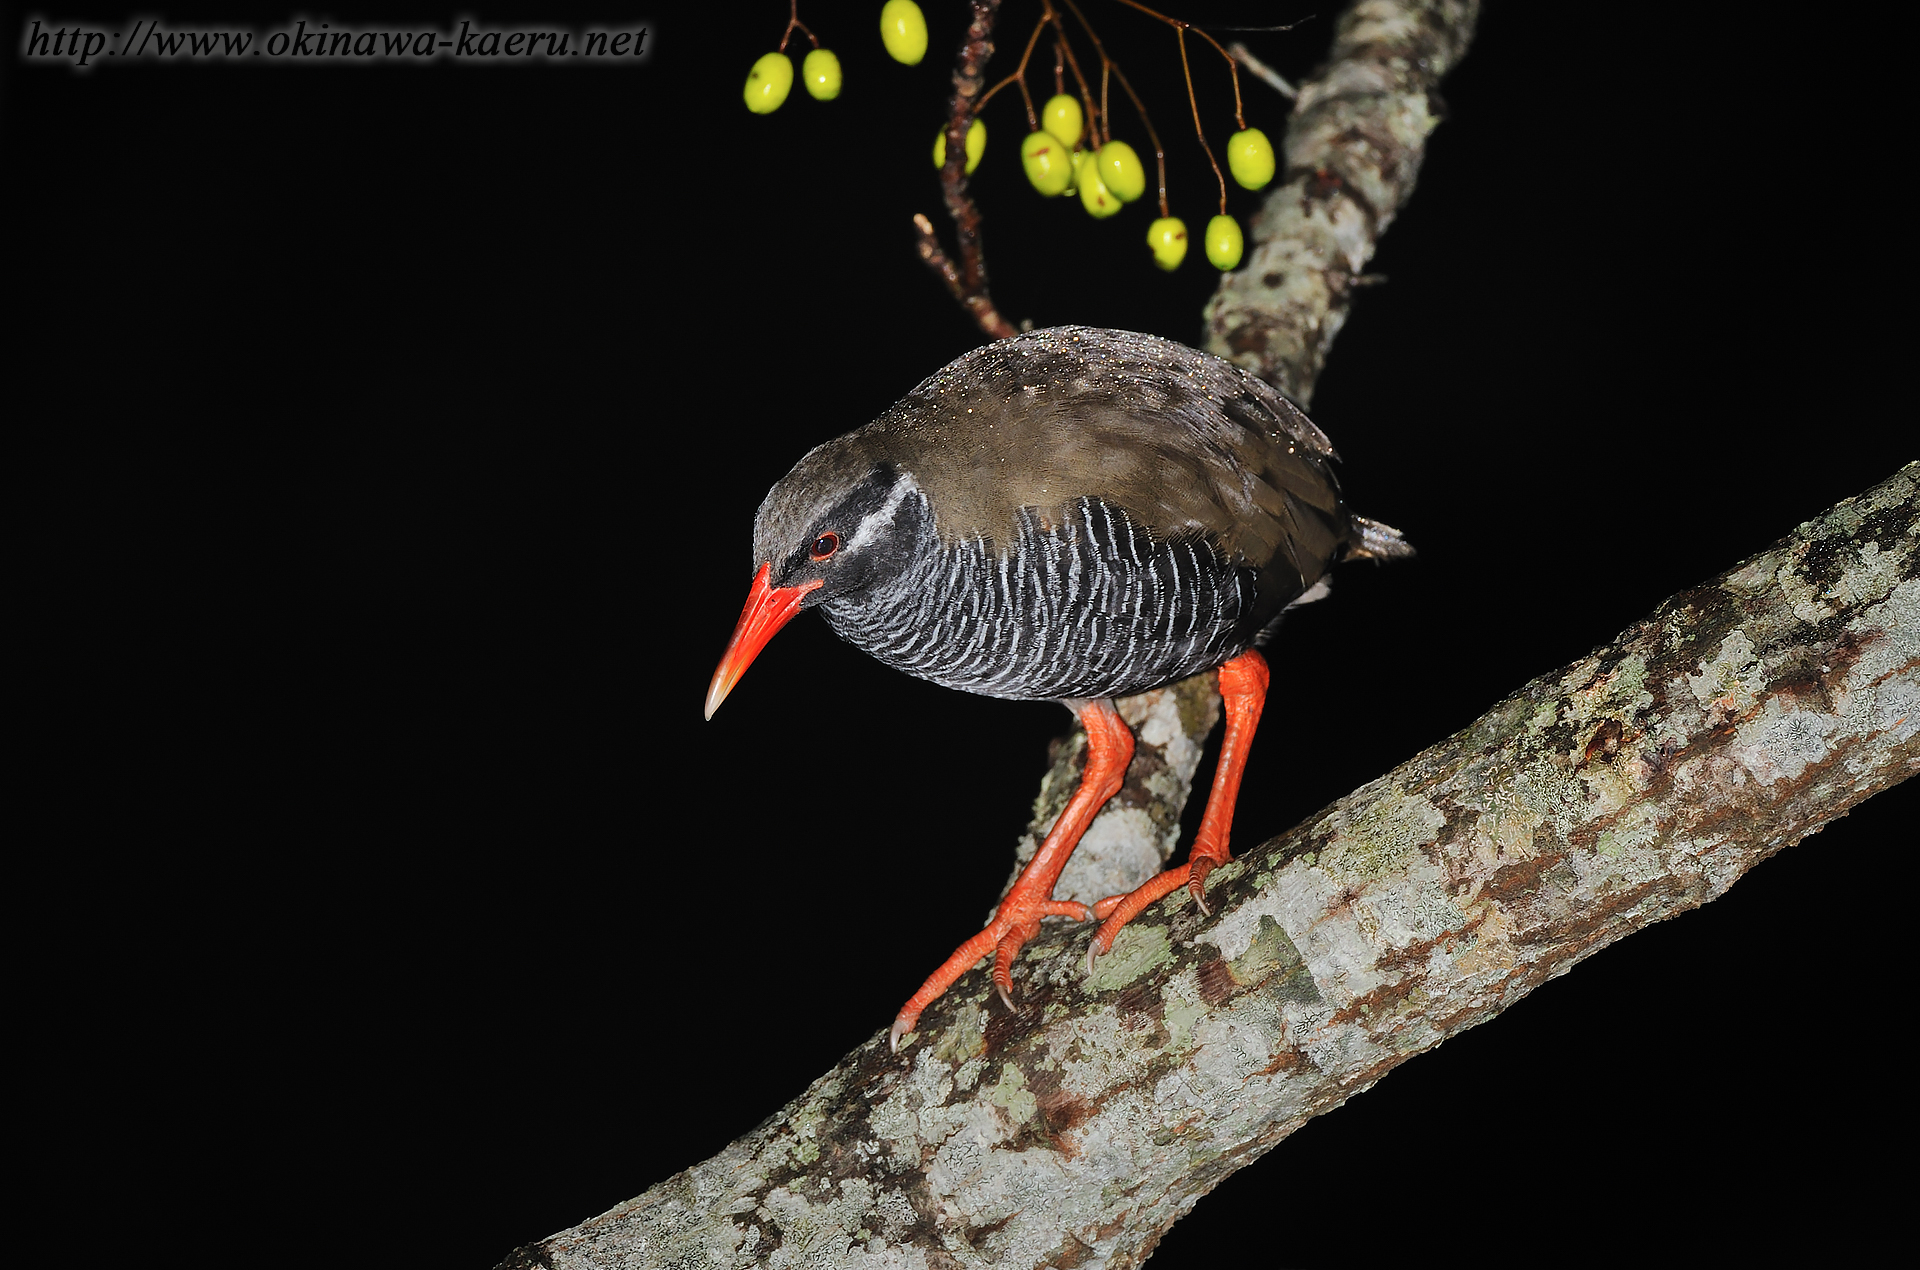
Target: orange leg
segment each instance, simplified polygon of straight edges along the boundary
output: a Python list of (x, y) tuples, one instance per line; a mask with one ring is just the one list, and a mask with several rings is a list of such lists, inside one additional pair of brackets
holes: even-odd
[(1192, 846), (1189, 863), (1163, 872), (1127, 895), (1108, 897), (1095, 904), (1095, 916), (1104, 919), (1088, 950), (1089, 970), (1096, 956), (1107, 953), (1120, 929), (1151, 904), (1186, 883), (1203, 913), (1209, 913), (1204, 896), (1204, 880), (1215, 867), (1232, 859), (1228, 848), (1231, 823), (1250, 744), (1262, 712), (1269, 679), (1268, 667), (1259, 651), (1250, 650), (1221, 665), (1218, 679), (1226, 716), (1226, 729), (1206, 810)]
[(1043, 916), (1067, 916), (1092, 921), (1095, 912), (1083, 903), (1051, 899), (1056, 881), (1079, 841), (1101, 807), (1120, 789), (1135, 747), (1134, 737), (1109, 700), (1095, 700), (1081, 706), (1078, 713), (1087, 736), (1087, 758), (1079, 787), (1030, 862), (997, 909), (986, 928), (958, 948), (902, 1007), (891, 1029), (890, 1043), (896, 1051), (901, 1037), (913, 1030), (922, 1011), (984, 956), (994, 953), (993, 981), (1003, 1001), (1011, 1008), (1011, 966), (1021, 947), (1038, 933)]

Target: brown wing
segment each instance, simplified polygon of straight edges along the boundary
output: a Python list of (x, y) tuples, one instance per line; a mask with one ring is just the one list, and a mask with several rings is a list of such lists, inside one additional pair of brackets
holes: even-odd
[(1166, 340), (1132, 333), (1065, 326), (987, 345), (941, 370), (861, 434), (873, 451), (910, 471), (939, 509), (941, 535), (949, 541), (980, 536), (1010, 543), (1023, 506), (1049, 519), (1079, 496), (1099, 496), (1124, 508), (1161, 537), (1208, 534), (1222, 551), (1298, 593), (1313, 584), (1340, 555), (1350, 524), (1328, 461), (1334, 450), (1322, 432), (1274, 388), (1225, 361)]

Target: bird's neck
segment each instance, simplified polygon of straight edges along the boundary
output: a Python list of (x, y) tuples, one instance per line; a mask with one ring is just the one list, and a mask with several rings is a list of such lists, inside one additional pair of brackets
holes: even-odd
[(882, 662), (913, 675), (965, 690), (990, 691), (980, 685), (994, 673), (995, 630), (1011, 631), (1017, 624), (1013, 592), (1005, 585), (1019, 548), (1004, 555), (991, 540), (977, 538), (954, 543), (941, 542), (928, 516), (903, 569), (870, 586), (831, 599), (820, 605), (824, 617), (837, 634)]

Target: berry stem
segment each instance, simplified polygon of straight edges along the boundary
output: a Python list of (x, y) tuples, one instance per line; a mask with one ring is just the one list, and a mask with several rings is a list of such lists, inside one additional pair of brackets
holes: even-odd
[[(1106, 105), (1106, 74), (1109, 69), (1130, 99), (1154, 147), (1157, 167), (1159, 203), (1162, 217), (1169, 215), (1166, 194), (1165, 151), (1141, 98), (1132, 87), (1119, 63), (1108, 56), (1100, 39), (1074, 0), (1063, 0), (1082, 27), (1102, 59), (1102, 106)], [(1065, 32), (1062, 26), (1060, 39), (1065, 43)], [(1105, 138), (1111, 140), (1110, 127)], [(1050, 7), (1051, 0), (1042, 0)]]
[(1101, 74), (1101, 114), (1103, 122), (1103, 144), (1112, 140), (1110, 122), (1109, 97), (1109, 85), (1112, 62), (1105, 56), (1103, 50)]
[[(1185, 27), (1184, 22), (1175, 27), (1197, 137), (1215, 172), (1220, 192), (1219, 206), (1221, 215), (1227, 215), (1227, 194), (1222, 172), (1205, 139), (1192, 86), (1190, 68), (1184, 41)], [(1124, 4), (1132, 0), (1122, 0)]]
[[(1235, 99), (1235, 115), (1239, 128), (1244, 131), (1247, 126), (1245, 122), (1238, 73), (1238, 63), (1233, 55), (1204, 29), (1185, 21), (1158, 12), (1134, 0), (1117, 0), (1122, 4), (1169, 24), (1181, 33), (1190, 30), (1208, 42), (1222, 57), (1227, 63), (1232, 80)], [(1181, 42), (1184, 66), (1184, 38)], [(1191, 98), (1192, 93), (1189, 73), (1189, 93)]]
[(1244, 116), (1243, 105), (1238, 72), (1239, 63), (1212, 35), (1198, 27), (1190, 27), (1194, 32), (1210, 43), (1228, 64), (1234, 92), (1236, 121), (1240, 130), (1245, 131), (1247, 126)]
[(1113, 74), (1133, 103), (1154, 147), (1158, 171), (1160, 213), (1164, 217), (1170, 215), (1167, 204), (1166, 189), (1165, 155), (1163, 146), (1152, 124), (1142, 101), (1131, 85), (1118, 63), (1112, 63)]
[(1040, 36), (1046, 29), (1049, 23), (1048, 17), (1043, 14), (1028, 41), (1018, 66), (1013, 73), (996, 83), (983, 94), (973, 108), (975, 116), (995, 94), (1009, 83), (1017, 83), (1024, 99), (1030, 124), (1030, 131), (1037, 131), (1040, 126), (1025, 76), (1029, 62)]
[(777, 47), (777, 51), (784, 53), (792, 32), (797, 28), (806, 34), (814, 48), (818, 49), (820, 45), (818, 39), (810, 29), (797, 18), (797, 0), (790, 0), (790, 20)]
[[(1063, 22), (1049, 0), (1042, 0), (1043, 9), (1056, 26), (1057, 50), (1063, 55), (1079, 87), (1085, 110), (1090, 141), (1097, 141), (1100, 134), (1100, 113), (1094, 104), (1090, 88), (1073, 51)], [(1100, 47), (1099, 40), (1071, 0), (1065, 1), (1086, 30), (1098, 51)]]
[[(1100, 57), (1103, 71), (1101, 109), (1098, 113), (1092, 110), (1090, 93), (1082, 76), (1081, 81), (1083, 95), (1088, 96), (1090, 120), (1096, 121), (1091, 138), (1096, 147), (1111, 139), (1110, 125), (1105, 118), (1106, 95), (1105, 90), (1105, 69), (1113, 64), (1100, 39), (1088, 20), (1073, 0), (1063, 0), (1087, 35)], [(1060, 27), (1063, 44), (1065, 41), (1065, 30), (1063, 22)], [(1071, 61), (1072, 54), (1069, 46), (1068, 56)], [(1076, 77), (1080, 69), (1075, 65)], [(1051, 0), (1042, 0), (1050, 6)]]

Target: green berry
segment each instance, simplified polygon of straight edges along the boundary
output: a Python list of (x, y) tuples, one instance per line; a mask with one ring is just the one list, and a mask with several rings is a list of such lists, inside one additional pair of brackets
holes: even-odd
[(1041, 127), (1065, 144), (1069, 150), (1078, 145), (1084, 130), (1084, 122), (1081, 104), (1077, 98), (1064, 94), (1057, 94), (1046, 102), (1041, 113)]
[(1144, 194), (1146, 178), (1143, 165), (1133, 147), (1122, 141), (1110, 141), (1097, 151), (1100, 177), (1110, 192), (1124, 203), (1132, 203)]
[(886, 0), (881, 13), (880, 24), (882, 39), (887, 51), (895, 60), (907, 65), (916, 65), (923, 59), (928, 45), (928, 31), (922, 10), (914, 0)]
[(1188, 247), (1187, 231), (1183, 221), (1176, 217), (1164, 217), (1153, 221), (1148, 230), (1147, 241), (1157, 266), (1165, 271), (1172, 271), (1182, 263)]
[(1236, 182), (1243, 187), (1252, 190), (1260, 189), (1270, 182), (1276, 171), (1275, 153), (1267, 136), (1260, 129), (1247, 129), (1234, 134), (1226, 144), (1229, 167)]
[(807, 54), (802, 66), (802, 77), (808, 92), (815, 99), (824, 101), (836, 99), (841, 90), (843, 82), (842, 68), (836, 55), (828, 49), (816, 48)]
[(1123, 206), (1103, 182), (1096, 157), (1097, 152), (1083, 151), (1077, 155), (1076, 178), (1083, 207), (1096, 219), (1104, 219), (1117, 213)]
[(1071, 150), (1051, 133), (1041, 130), (1029, 134), (1022, 142), (1021, 153), (1023, 167), (1033, 187), (1044, 196), (1051, 197), (1062, 193), (1073, 183), (1073, 168)]
[(1208, 259), (1218, 270), (1227, 271), (1239, 266), (1244, 250), (1244, 238), (1241, 228), (1233, 217), (1224, 214), (1214, 216), (1208, 223), (1205, 240), (1205, 248)]
[[(966, 155), (965, 172), (970, 175), (977, 167), (984, 152), (986, 141), (986, 132), (983, 122), (977, 118), (972, 121), (967, 134), (965, 147)], [(944, 128), (937, 134), (933, 152), (933, 160), (935, 168), (944, 168), (946, 155), (946, 132)]]
[(791, 60), (783, 53), (773, 52), (764, 55), (755, 62), (747, 79), (743, 94), (748, 109), (754, 113), (765, 114), (778, 109), (787, 98), (793, 81), (793, 68)]

